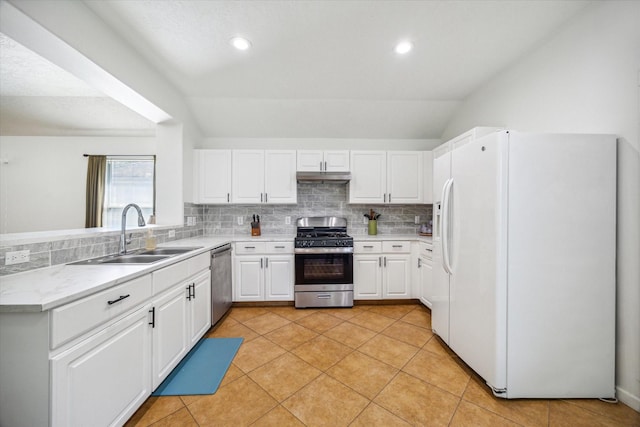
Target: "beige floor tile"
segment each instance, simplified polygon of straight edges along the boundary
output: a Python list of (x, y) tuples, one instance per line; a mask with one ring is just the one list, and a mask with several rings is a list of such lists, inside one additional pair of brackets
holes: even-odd
[(357, 348), (375, 336), (376, 333), (363, 327), (348, 322), (344, 322), (325, 332), (323, 335), (335, 340), (352, 348)]
[(442, 356), (452, 356), (456, 354), (439, 338), (435, 335), (433, 335), (429, 340), (423, 347), (426, 350)]
[(262, 315), (254, 317), (243, 322), (243, 324), (258, 333), (262, 335), (272, 331), (288, 324), (292, 322), (291, 321), (271, 312), (268, 312)]
[(291, 353), (285, 353), (285, 354), (258, 368), (247, 375), (279, 402), (281, 402), (319, 376), (322, 372)]
[(370, 311), (366, 311), (350, 319), (349, 322), (353, 323), (357, 325), (361, 326), (379, 333), (388, 327), (396, 321), (391, 318), (374, 313)]
[(373, 399), (392, 379), (397, 374), (398, 370), (385, 363), (379, 361), (357, 351), (355, 351), (327, 370), (326, 373), (369, 399)]
[(208, 395), (188, 406), (189, 411), (200, 426), (234, 426), (249, 425), (277, 406), (277, 402), (267, 393), (250, 379), (245, 376), (221, 388), (214, 395)]
[(622, 423), (628, 426), (640, 427), (640, 413), (621, 403), (609, 403), (601, 401), (597, 399), (572, 399), (565, 402), (567, 402), (607, 417)]
[(280, 328), (266, 334), (264, 336), (287, 350), (291, 350), (296, 347), (318, 336), (318, 333), (292, 322)]
[(226, 321), (221, 325), (207, 335), (208, 338), (215, 338), (226, 337), (231, 338), (236, 337), (240, 337), (244, 338), (244, 344), (260, 336), (254, 331), (233, 319), (229, 319), (228, 318), (229, 322)]
[(402, 321), (421, 327), (428, 329), (431, 329), (431, 317), (430, 312), (427, 308), (419, 307), (411, 311), (401, 318)]
[(182, 409), (185, 405), (179, 396), (161, 396), (157, 397), (153, 396), (148, 398), (145, 402), (128, 421), (125, 425), (128, 427), (146, 427)]
[(409, 323), (401, 321), (397, 321), (382, 332), (382, 334), (417, 347), (421, 347), (425, 345), (434, 334), (428, 329), (418, 327)]
[(465, 401), (462, 401), (458, 407), (450, 424), (451, 427), (517, 427), (519, 425), (496, 414)]
[(153, 427), (198, 427), (198, 425), (187, 408), (183, 408), (178, 411), (164, 418), (153, 424)]
[(378, 314), (395, 319), (399, 319), (406, 315), (418, 307), (415, 305), (378, 305), (376, 306), (372, 306), (369, 311)]
[(292, 321), (305, 317), (318, 311), (315, 309), (297, 309), (292, 306), (280, 306), (276, 307), (268, 307), (269, 311), (280, 316)]
[(383, 335), (377, 335), (357, 349), (359, 351), (399, 369), (400, 369), (420, 350), (418, 348)]
[(432, 386), (404, 373), (400, 372), (382, 391), (374, 400), (374, 402), (411, 424), (425, 426), (446, 426), (452, 418), (460, 399), (455, 396), (436, 387)]
[(232, 363), (242, 370), (243, 372), (247, 373), (260, 366), (265, 364), (286, 352), (283, 348), (262, 337), (259, 337), (249, 342), (242, 344)]
[(438, 355), (421, 349), (404, 367), (402, 370), (407, 373), (458, 396), (462, 396), (470, 379), (469, 375), (453, 361), (451, 357)]
[(519, 424), (527, 426), (547, 426), (549, 418), (549, 401), (545, 400), (524, 399), (510, 400), (501, 399), (493, 396), (488, 386), (480, 382), (478, 378), (472, 377), (463, 395), (463, 399)]
[(363, 312), (368, 310), (368, 308), (363, 308), (359, 306), (355, 306), (350, 308), (331, 308), (319, 310), (320, 312), (333, 315), (334, 316), (342, 319), (347, 320)]
[(369, 404), (369, 400), (337, 381), (324, 374), (286, 400), (281, 404), (307, 426), (347, 426)]
[(257, 316), (265, 314), (269, 311), (266, 307), (233, 307), (229, 313), (228, 317), (238, 321), (243, 322)]
[(350, 427), (371, 427), (375, 426), (394, 427), (407, 427), (411, 425), (409, 424), (385, 409), (374, 403), (371, 403), (350, 425)]
[(578, 426), (593, 427), (626, 427), (634, 425), (622, 422), (603, 416), (591, 411), (565, 401), (559, 400), (551, 400), (549, 403), (549, 427), (574, 427)]
[(319, 311), (309, 316), (307, 316), (297, 320), (296, 323), (314, 331), (320, 333), (322, 333), (336, 326), (344, 321), (344, 320), (334, 316)]
[(342, 359), (353, 350), (349, 347), (332, 340), (321, 335), (293, 349), (291, 352), (318, 369), (324, 371)]
[(265, 415), (252, 424), (252, 427), (304, 427), (304, 424), (286, 409), (280, 405), (270, 411)]

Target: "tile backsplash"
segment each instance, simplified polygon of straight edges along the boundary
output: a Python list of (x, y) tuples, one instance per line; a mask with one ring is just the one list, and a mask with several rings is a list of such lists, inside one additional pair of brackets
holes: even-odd
[[(298, 184), (298, 203), (294, 205), (199, 205), (185, 202), (183, 224), (187, 224), (187, 217), (195, 217), (196, 225), (190, 226), (175, 227), (175, 237), (168, 238), (169, 229), (153, 230), (158, 243), (205, 235), (226, 235), (249, 236), (252, 214), (260, 215), (262, 235), (277, 234), (294, 235), (296, 218), (308, 216), (336, 216), (348, 218), (348, 233), (354, 236), (367, 234), (367, 225), (363, 222), (364, 214), (372, 209), (381, 214), (378, 224), (378, 234), (416, 234), (418, 226), (414, 223), (416, 214), (420, 216), (420, 223), (425, 222), (432, 218), (432, 205), (356, 205), (347, 203), (347, 186), (343, 184)], [(44, 241), (35, 243), (0, 246), (0, 276), (111, 254), (118, 252), (119, 232), (113, 231), (102, 235), (61, 240)], [(26, 263), (5, 266), (6, 252), (30, 250), (30, 261)], [(133, 240), (129, 248), (134, 249), (144, 247), (146, 230), (128, 229), (133, 235)], [(238, 225), (237, 220), (239, 216), (243, 218), (243, 225)], [(291, 224), (284, 224), (287, 216), (291, 218)]]
[[(335, 216), (347, 218), (349, 235), (361, 235), (367, 233), (367, 225), (363, 222), (364, 216), (371, 209), (381, 214), (378, 224), (378, 234), (415, 234), (418, 227), (415, 223), (415, 216), (419, 214), (421, 223), (431, 219), (432, 211), (431, 205), (370, 205), (348, 204), (347, 186), (343, 184), (298, 184), (297, 193), (298, 204), (294, 205), (269, 205), (265, 204), (245, 205), (192, 205), (198, 213), (198, 223), (204, 222), (204, 235), (248, 235), (250, 231), (250, 222), (253, 215), (260, 215), (262, 234), (295, 234), (295, 222), (298, 217), (315, 216)], [(237, 217), (243, 217), (243, 225), (238, 225)], [(285, 219), (288, 215), (291, 219), (291, 224), (285, 224)]]

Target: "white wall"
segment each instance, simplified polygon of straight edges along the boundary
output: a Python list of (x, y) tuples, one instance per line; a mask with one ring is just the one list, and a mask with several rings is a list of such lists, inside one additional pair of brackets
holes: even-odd
[(363, 150), (430, 150), (442, 142), (438, 139), (365, 139), (343, 138), (204, 138), (196, 148), (209, 149), (254, 149), (258, 148), (273, 149), (323, 149), (327, 150), (334, 149)]
[(154, 137), (14, 137), (2, 136), (0, 140), (0, 157), (9, 163), (0, 164), (0, 234), (68, 229), (84, 228), (85, 214), (87, 159), (83, 154), (105, 154), (116, 155), (137, 154), (156, 154), (156, 143)]
[(639, 236), (640, 204), (639, 96), (640, 62), (640, 2), (612, 1), (595, 4), (569, 23), (563, 30), (533, 52), (487, 83), (464, 102), (447, 127), (442, 139), (447, 139), (477, 125), (496, 125), (523, 131), (606, 133), (619, 135), (618, 150), (617, 317), (617, 354), (616, 381), (619, 399), (640, 412), (640, 240)]

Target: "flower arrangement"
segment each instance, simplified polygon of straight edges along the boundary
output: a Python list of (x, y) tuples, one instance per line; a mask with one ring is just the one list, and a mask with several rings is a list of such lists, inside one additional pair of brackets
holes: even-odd
[(370, 211), (367, 215), (365, 212), (364, 216), (370, 220), (376, 220), (382, 215), (372, 210), (371, 208)]

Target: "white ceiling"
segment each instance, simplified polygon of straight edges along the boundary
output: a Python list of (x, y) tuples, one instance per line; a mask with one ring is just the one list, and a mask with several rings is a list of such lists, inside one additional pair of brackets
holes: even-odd
[(115, 135), (140, 135), (153, 134), (155, 125), (128, 108), (99, 92), (61, 68), (48, 61), (1, 33), (0, 34), (0, 135), (98, 135), (102, 134)]
[[(85, 0), (86, 4), (182, 92), (205, 137), (398, 138), (439, 138), (451, 116), (462, 100), (493, 76), (554, 34), (590, 1), (484, 1), (478, 0), (450, 1), (221, 1)], [(229, 44), (229, 39), (238, 34), (249, 38), (254, 46), (248, 51), (236, 51)], [(409, 38), (415, 45), (414, 51), (404, 57), (393, 53), (395, 42)]]

